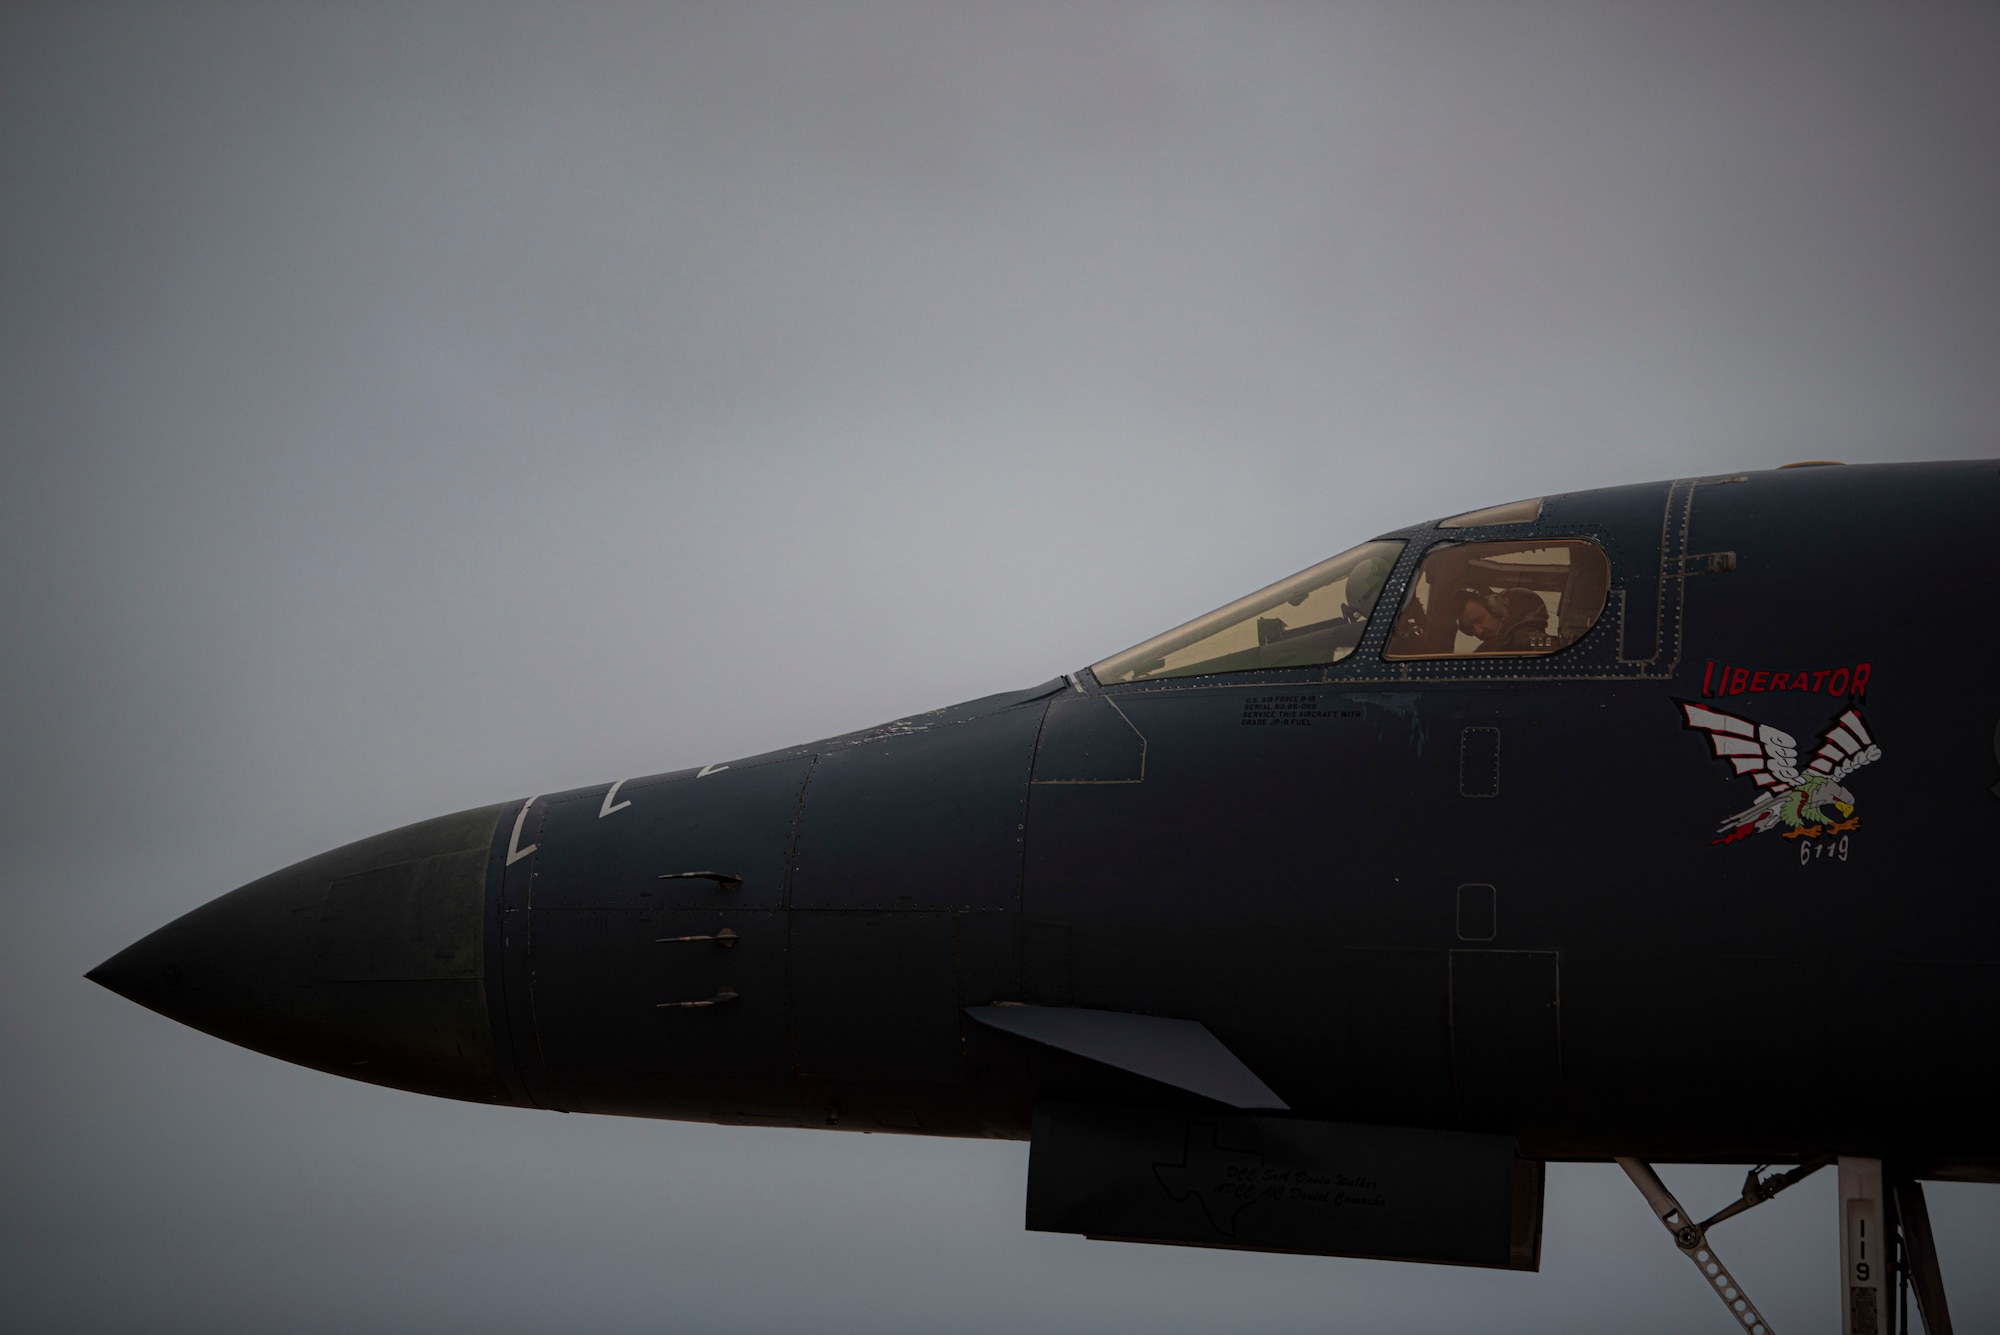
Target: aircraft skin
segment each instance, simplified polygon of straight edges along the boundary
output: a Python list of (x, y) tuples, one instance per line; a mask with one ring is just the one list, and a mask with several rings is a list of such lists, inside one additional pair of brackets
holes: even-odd
[[(770, 754), (485, 807), (375, 836), (275, 873), (187, 914), (92, 971), (100, 983), (228, 1041), (344, 1076), (450, 1097), (576, 1112), (942, 1135), (1029, 1138), (1039, 1105), (1206, 1106), (1198, 1094), (986, 1023), (996, 1004), (1196, 1020), (1298, 1119), (1513, 1136), (1521, 1158), (1789, 1162), (1829, 1153), (1885, 1159), (1906, 1175), (2000, 1180), (1991, 1062), (2000, 1048), (2000, 821), (1993, 516), (2000, 511), (2000, 465), (1991, 462), (1786, 469), (1550, 495), (1529, 522), (1405, 528), (1374, 611), (1341, 661), (1101, 683), (1086, 669), (1038, 685)], [(1610, 561), (1604, 608), (1577, 641), (1552, 653), (1385, 658), (1419, 563), (1442, 543), (1595, 542)]]

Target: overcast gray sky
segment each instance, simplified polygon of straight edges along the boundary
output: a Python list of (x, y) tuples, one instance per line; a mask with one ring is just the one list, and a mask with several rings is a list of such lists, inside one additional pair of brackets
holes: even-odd
[[(442, 1103), (288, 1067), (181, 1028), (82, 981), (81, 971), (190, 906), (322, 848), (440, 811), (752, 752), (1050, 678), (1394, 525), (1530, 494), (1816, 458), (1875, 461), (2000, 455), (2000, 8), (1658, 4), (849, 6), (7, 5), (0, 13), (0, 839), (9, 852), (0, 957), (0, 1317), (33, 1330), (1700, 1331), (1728, 1326), (1615, 1168), (1554, 1167), (1540, 1276), (1106, 1244), (1021, 1231), (1026, 1146), (619, 1121)], [(1832, 1184), (1823, 1174), (1717, 1237), (1778, 1330), (1831, 1329), (1836, 1309)], [(2000, 1330), (2000, 1188), (1936, 1187), (1932, 1196), (1960, 1330)], [(1681, 1170), (1694, 1209), (1733, 1196), (1741, 1170)]]

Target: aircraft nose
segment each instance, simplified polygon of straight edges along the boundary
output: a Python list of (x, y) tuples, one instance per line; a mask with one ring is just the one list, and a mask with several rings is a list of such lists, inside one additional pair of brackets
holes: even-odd
[(434, 819), (349, 844), (249, 883), (169, 923), (89, 971), (85, 977), (141, 1005), (221, 1039), (292, 1062), (375, 1083), (481, 1102), (509, 1102), (499, 1076), (485, 996), (484, 906), (487, 865), (502, 806)]

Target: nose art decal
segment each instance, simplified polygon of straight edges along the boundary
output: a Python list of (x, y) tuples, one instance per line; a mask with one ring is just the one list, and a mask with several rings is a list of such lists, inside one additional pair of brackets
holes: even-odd
[(1805, 840), (1841, 836), (1860, 827), (1854, 794), (1842, 783), (1852, 772), (1883, 757), (1857, 706), (1843, 711), (1822, 731), (1818, 748), (1802, 766), (1795, 737), (1775, 727), (1689, 701), (1675, 701), (1683, 713), (1685, 728), (1706, 733), (1716, 758), (1730, 762), (1736, 775), (1749, 775), (1761, 790), (1752, 805), (1721, 820), (1713, 844), (1731, 844), (1759, 833), (1782, 828), (1785, 840)]

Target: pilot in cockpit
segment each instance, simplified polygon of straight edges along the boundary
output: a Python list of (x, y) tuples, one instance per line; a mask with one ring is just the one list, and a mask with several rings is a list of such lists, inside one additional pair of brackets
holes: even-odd
[(1484, 593), (1472, 588), (1463, 588), (1456, 597), (1460, 607), (1457, 623), (1459, 632), (1479, 641), (1476, 653), (1493, 653), (1533, 651), (1547, 646), (1549, 612), (1546, 603), (1532, 589), (1510, 588)]

